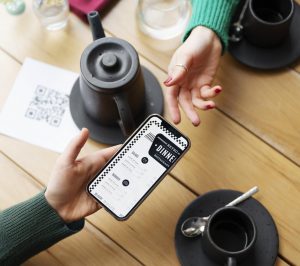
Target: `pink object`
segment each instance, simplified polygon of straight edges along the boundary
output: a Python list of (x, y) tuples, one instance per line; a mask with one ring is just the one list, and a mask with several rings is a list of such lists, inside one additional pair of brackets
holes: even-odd
[(98, 10), (96, 11), (101, 11), (109, 2), (109, 0), (69, 0), (70, 7), (71, 11), (82, 19), (86, 21), (87, 21), (86, 15), (91, 11)]

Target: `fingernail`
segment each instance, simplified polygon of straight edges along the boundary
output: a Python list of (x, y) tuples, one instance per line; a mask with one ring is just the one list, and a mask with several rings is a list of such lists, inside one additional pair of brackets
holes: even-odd
[(214, 106), (210, 105), (207, 105), (206, 107), (207, 111), (209, 109), (214, 109)]
[(172, 80), (172, 77), (169, 76), (163, 83), (166, 85)]
[(215, 88), (215, 93), (217, 93), (217, 94), (221, 92), (221, 89), (217, 88), (216, 90)]

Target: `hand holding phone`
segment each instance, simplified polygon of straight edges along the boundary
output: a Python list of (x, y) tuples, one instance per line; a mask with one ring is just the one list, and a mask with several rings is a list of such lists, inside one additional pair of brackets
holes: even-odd
[(175, 165), (178, 161), (190, 147), (190, 142), (188, 138), (181, 133), (159, 115), (150, 115), (142, 124), (129, 138), (121, 148), (96, 176), (90, 182), (87, 187), (88, 193), (118, 220), (126, 220), (158, 184), (163, 178)]

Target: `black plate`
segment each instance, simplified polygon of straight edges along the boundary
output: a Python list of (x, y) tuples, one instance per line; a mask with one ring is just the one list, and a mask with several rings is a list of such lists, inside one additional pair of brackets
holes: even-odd
[[(244, 64), (251, 67), (264, 70), (278, 69), (288, 66), (297, 60), (300, 56), (300, 5), (295, 2), (295, 12), (290, 27), (290, 32), (287, 38), (279, 45), (275, 47), (265, 48), (259, 47), (252, 44), (244, 37), (239, 43), (229, 42), (229, 46), (228, 50), (231, 55), (239, 61)], [(236, 12), (236, 14), (240, 14), (241, 5)], [(236, 16), (234, 16), (233, 21), (237, 20)]]
[[(85, 127), (89, 129), (91, 138), (99, 142), (113, 145), (123, 143), (127, 138), (123, 135), (120, 127), (107, 126), (99, 124), (99, 123), (86, 114), (83, 104), (82, 98), (80, 93), (79, 84), (79, 77), (75, 83), (72, 89), (70, 96), (70, 109), (72, 117), (74, 121), (78, 128), (82, 128)], [(144, 112), (139, 115), (136, 122), (136, 127), (147, 117), (151, 114), (163, 114), (163, 103), (164, 105), (162, 89), (160, 85), (155, 77), (149, 70), (142, 66), (142, 71), (145, 83), (145, 100), (146, 104), (144, 108)]]
[[(175, 244), (177, 255), (182, 266), (197, 266), (201, 265), (206, 266), (218, 266), (218, 264), (210, 260), (204, 253), (202, 249), (202, 245), (201, 236), (194, 238), (186, 238), (181, 232), (181, 225), (186, 218), (196, 216), (208, 216), (216, 210), (224, 206), (242, 194), (241, 192), (230, 190), (217, 190), (205, 194), (199, 197), (187, 206), (178, 221), (175, 232)], [(276, 226), (270, 214), (263, 205), (253, 198), (250, 198), (236, 206), (239, 207), (249, 214), (253, 219), (257, 228), (257, 238), (254, 249), (253, 255), (237, 265), (241, 266), (274, 266), (277, 257), (279, 241)]]

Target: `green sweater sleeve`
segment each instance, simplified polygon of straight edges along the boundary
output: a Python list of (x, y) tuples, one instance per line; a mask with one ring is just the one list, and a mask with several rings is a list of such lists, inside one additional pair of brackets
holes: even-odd
[(26, 201), (0, 212), (0, 265), (18, 265), (34, 255), (56, 243), (56, 242), (81, 230), (84, 225), (84, 219), (69, 224), (65, 224), (56, 212), (48, 203), (44, 196), (44, 192), (41, 192), (34, 197)]
[(223, 46), (223, 52), (227, 48), (228, 44), (228, 34), (231, 18), (237, 5), (239, 2), (239, 0), (192, 0), (192, 13), (191, 18), (186, 30), (183, 40), (187, 38), (191, 32), (194, 27), (201, 25), (207, 27), (213, 30), (217, 34), (221, 41)]

